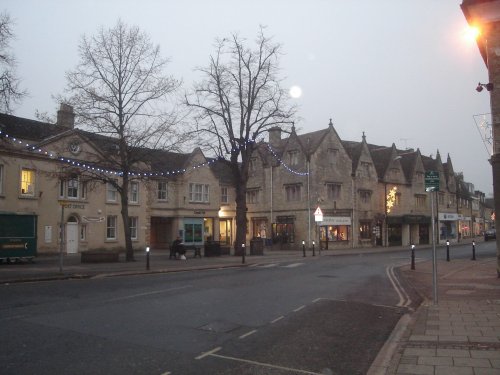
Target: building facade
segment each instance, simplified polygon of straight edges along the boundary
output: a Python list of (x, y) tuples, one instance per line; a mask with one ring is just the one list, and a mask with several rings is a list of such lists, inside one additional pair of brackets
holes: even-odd
[[(326, 129), (299, 135), (294, 131), (284, 136), (278, 127), (269, 131), (269, 141), (258, 143), (250, 164), (247, 194), (247, 240), (259, 238), (270, 248), (300, 249), (313, 243), (324, 249), (419, 244), (428, 244), (432, 241), (431, 214), (431, 193), (425, 191), (425, 176), (428, 171), (439, 172), (440, 190), (433, 194), (436, 222), (436, 239), (441, 242), (478, 235), (489, 223), (484, 206), (484, 194), (477, 192), (454, 171), (450, 157), (443, 163), (438, 151), (435, 158), (421, 155), (419, 150), (398, 150), (394, 144), (389, 147), (369, 144), (364, 134), (359, 142), (341, 140), (331, 121)], [(61, 250), (69, 254), (98, 249), (124, 249), (124, 241), (120, 197), (115, 187), (95, 177), (104, 174), (120, 180), (120, 171), (109, 171), (96, 165), (96, 161), (113, 155), (112, 140), (74, 128), (74, 117), (70, 107), (62, 105), (56, 125), (0, 114), (0, 214), (29, 214), (37, 217), (37, 253), (53, 253)], [(207, 158), (199, 148), (185, 154), (152, 149), (141, 164), (142, 174), (132, 176), (129, 187), (129, 223), (134, 248), (165, 249), (179, 235), (186, 244), (201, 246), (209, 241), (218, 241), (229, 251), (233, 244), (235, 231), (234, 185), (227, 164), (220, 160)], [(322, 221), (316, 221), (314, 213), (319, 207), (323, 214)]]

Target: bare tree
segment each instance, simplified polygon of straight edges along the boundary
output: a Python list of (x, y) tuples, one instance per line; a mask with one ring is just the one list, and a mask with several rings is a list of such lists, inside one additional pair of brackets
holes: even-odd
[(10, 43), (14, 38), (14, 34), (12, 30), (13, 25), (13, 21), (7, 13), (1, 13), (0, 16), (0, 111), (8, 113), (12, 113), (12, 105), (17, 104), (27, 95), (26, 91), (20, 88), (20, 81), (17, 76), (15, 71), (16, 65), (16, 61), (15, 57), (11, 52)]
[[(124, 226), (127, 261), (133, 260), (133, 252), (128, 213), (129, 183), (134, 177), (134, 168), (138, 169), (149, 150), (168, 147), (175, 143), (175, 106), (169, 105), (168, 101), (181, 83), (163, 73), (168, 61), (161, 58), (159, 46), (152, 43), (147, 35), (134, 26), (128, 26), (119, 20), (115, 26), (109, 29), (101, 28), (97, 34), (91, 37), (83, 36), (79, 46), (80, 61), (75, 70), (67, 73), (67, 90), (71, 96), (66, 99), (74, 108), (78, 123), (95, 134), (108, 137), (107, 151), (98, 162), (107, 167), (119, 172), (119, 177), (103, 173), (94, 177), (114, 186), (118, 192), (121, 200), (121, 214)], [(166, 108), (173, 108), (169, 113)]]
[(291, 124), (296, 111), (295, 107), (288, 104), (288, 94), (280, 87), (282, 80), (279, 76), (279, 59), (281, 55), (281, 46), (265, 36), (262, 27), (256, 39), (256, 44), (254, 50), (246, 46), (247, 41), (234, 33), (231, 37), (216, 41), (216, 51), (210, 58), (210, 62), (207, 68), (198, 68), (204, 78), (201, 82), (195, 84), (194, 91), (184, 99), (187, 106), (191, 107), (196, 115), (196, 130), (199, 134), (205, 149), (211, 149), (220, 157), (230, 154), (229, 162), (236, 189), (236, 244), (244, 243), (246, 238), (246, 194), (250, 159), (257, 146), (255, 142), (266, 134), (271, 127), (286, 127)]

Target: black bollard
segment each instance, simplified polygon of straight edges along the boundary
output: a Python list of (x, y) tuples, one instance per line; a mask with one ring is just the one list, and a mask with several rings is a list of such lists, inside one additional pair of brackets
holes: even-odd
[(450, 243), (448, 239), (446, 242), (446, 255), (447, 259), (446, 259), (449, 263), (450, 259), (449, 247)]
[(315, 256), (315, 241), (312, 241), (312, 244), (313, 256)]
[(415, 250), (415, 246), (413, 243), (411, 246), (411, 270), (415, 270), (415, 253), (414, 248)]
[(150, 248), (148, 247), (146, 247), (146, 270), (149, 270), (150, 268)]
[(476, 260), (475, 245), (475, 241), (473, 241), (472, 244), (472, 259), (470, 259), (475, 261)]
[(306, 257), (305, 246), (305, 242), (303, 239), (302, 243), (303, 249), (303, 257)]
[(244, 242), (242, 245), (242, 264), (245, 264), (245, 260), (246, 250)]

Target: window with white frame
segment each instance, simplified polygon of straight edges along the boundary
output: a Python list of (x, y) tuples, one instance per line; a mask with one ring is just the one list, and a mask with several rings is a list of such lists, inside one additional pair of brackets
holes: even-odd
[(80, 179), (75, 177), (67, 180), (59, 180), (59, 198), (78, 199), (86, 199), (86, 190), (87, 186), (85, 182), (80, 181)]
[(129, 217), (129, 223), (130, 227), (131, 239), (137, 240), (138, 236), (138, 217)]
[(4, 167), (1, 163), (0, 165), (0, 194), (1, 196), (4, 192)]
[(117, 216), (113, 215), (109, 215), (111, 216), (107, 216), (107, 220), (106, 239), (109, 240), (115, 240), (117, 237)]
[(221, 187), (221, 203), (226, 204), (230, 203), (229, 202), (228, 192), (228, 188), (226, 187)]
[(168, 189), (167, 191), (168, 185), (166, 181), (158, 181), (157, 184), (157, 199), (160, 201), (167, 201), (168, 199)]
[(28, 169), (23, 168), (21, 171), (21, 182), (20, 191), (21, 195), (33, 197), (35, 194), (35, 172), (34, 170)]
[(132, 181), (131, 183), (130, 181), (129, 196), (129, 202), (132, 203), (139, 203), (139, 183), (136, 181)]
[(247, 203), (252, 204), (258, 203), (259, 201), (259, 189), (248, 189), (246, 193), (246, 199)]
[(117, 200), (117, 190), (114, 184), (107, 182), (106, 185), (106, 200), (109, 202), (116, 202)]
[(209, 186), (208, 184), (204, 184), (190, 183), (189, 186), (189, 201), (192, 202), (199, 202), (208, 203), (209, 201)]
[(340, 199), (341, 193), (341, 184), (337, 183), (327, 183), (326, 185), (327, 191), (327, 195), (328, 199), (333, 200)]
[(292, 184), (290, 185), (286, 185), (285, 188), (285, 193), (286, 201), (300, 201), (301, 199), (301, 185), (299, 184)]

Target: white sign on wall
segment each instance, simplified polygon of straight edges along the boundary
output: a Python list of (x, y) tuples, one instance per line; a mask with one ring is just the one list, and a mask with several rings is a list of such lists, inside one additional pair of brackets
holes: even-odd
[(351, 217), (345, 217), (341, 216), (337, 217), (328, 216), (324, 216), (322, 222), (321, 220), (321, 225), (351, 225)]

